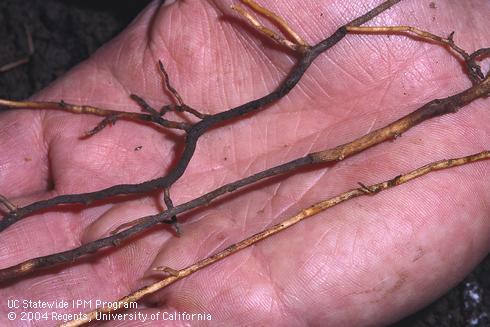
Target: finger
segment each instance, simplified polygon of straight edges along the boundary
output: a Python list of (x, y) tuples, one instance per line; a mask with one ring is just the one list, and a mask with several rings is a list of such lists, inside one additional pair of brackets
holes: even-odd
[[(166, 244), (169, 240), (176, 237), (169, 227), (165, 225), (160, 225), (126, 243), (114, 243), (115, 249), (107, 254), (111, 257), (110, 261), (117, 266), (117, 270), (118, 278), (129, 287), (133, 288), (139, 285), (139, 280), (149, 268), (160, 248)], [(124, 228), (124, 226), (141, 217), (154, 214), (162, 210), (157, 198), (149, 197), (112, 206), (103, 212), (93, 215), (94, 219), (88, 223), (84, 222), (83, 232), (81, 238), (81, 243), (83, 244), (113, 235), (113, 233), (130, 227), (130, 225)], [(118, 294), (119, 297), (125, 294)]]

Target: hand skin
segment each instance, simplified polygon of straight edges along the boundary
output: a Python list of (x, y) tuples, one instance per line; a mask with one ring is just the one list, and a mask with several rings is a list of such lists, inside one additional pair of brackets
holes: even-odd
[[(323, 213), (169, 287), (139, 304), (138, 313), (185, 312), (212, 314), (212, 325), (342, 326), (387, 325), (428, 304), (457, 283), (489, 252), (490, 246), (490, 162), (481, 162), (433, 174), (372, 197), (357, 198)], [(170, 189), (174, 204), (183, 203), (223, 184), (311, 152), (344, 143), (392, 121), (435, 98), (444, 98), (471, 85), (457, 60), (442, 47), (401, 36), (350, 35), (318, 58), (289, 96), (253, 116), (221, 126), (204, 135), (184, 176)], [(124, 245), (77, 263), (30, 276), (1, 288), (0, 325), (18, 325), (6, 319), (7, 299), (112, 301), (156, 279), (150, 268), (158, 266), (183, 267), (287, 217), (306, 206), (356, 186), (381, 181), (435, 160), (466, 155), (488, 149), (490, 128), (489, 100), (478, 100), (453, 115), (436, 118), (410, 130), (396, 141), (385, 143), (330, 167), (321, 167), (261, 184), (182, 218), (183, 236), (179, 238), (162, 226)], [(181, 0), (163, 7), (154, 1), (127, 30), (33, 99), (88, 104), (112, 109), (139, 111), (128, 95), (135, 92), (157, 107), (173, 100), (163, 89), (156, 63), (161, 58), (174, 85), (188, 105), (213, 114), (268, 93), (279, 84), (295, 63), (294, 56), (252, 30), (228, 8), (233, 1)], [(0, 114), (0, 192), (19, 205), (61, 194), (91, 191), (122, 183), (134, 183), (161, 176), (173, 163), (178, 135), (124, 120), (85, 141), (78, 137), (95, 126), (101, 118), (54, 111), (15, 110)], [(0, 251), (3, 268), (34, 257), (69, 249), (104, 236), (124, 222), (158, 211), (163, 201), (161, 193), (124, 202), (105, 202), (85, 208), (56, 209), (30, 216), (3, 232)], [(456, 43), (470, 52), (490, 44), (489, 16), (490, 3), (484, 0), (437, 2), (434, 10), (426, 1), (404, 1), (366, 25), (412, 25), (445, 37), (454, 30)], [(381, 1), (287, 1), (267, 2), (268, 7), (283, 17), (312, 45), (329, 35), (338, 26), (366, 12)], [(90, 311), (94, 307), (70, 308), (59, 313)], [(169, 326), (182, 325), (187, 321), (167, 322)], [(49, 319), (33, 325), (53, 325)], [(127, 321), (125, 326), (141, 324)], [(211, 324), (194, 321), (192, 325)]]

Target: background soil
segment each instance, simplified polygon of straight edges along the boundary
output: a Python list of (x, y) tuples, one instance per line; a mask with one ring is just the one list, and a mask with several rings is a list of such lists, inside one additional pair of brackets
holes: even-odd
[[(121, 31), (149, 1), (145, 0), (120, 1), (114, 0), (95, 1), (90, 0), (0, 0), (0, 66), (27, 56), (28, 49), (25, 28), (31, 31), (36, 51), (31, 57), (29, 63), (0, 74), (0, 97), (12, 99), (25, 99), (45, 86), (94, 52), (98, 47)], [(490, 255), (456, 287), (431, 305), (396, 324), (397, 327), (447, 326), (490, 326)]]

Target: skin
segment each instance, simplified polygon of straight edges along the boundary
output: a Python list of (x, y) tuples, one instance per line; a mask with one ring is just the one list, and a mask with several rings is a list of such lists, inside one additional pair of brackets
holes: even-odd
[[(169, 287), (140, 303), (137, 312), (152, 313), (159, 311), (209, 313), (219, 325), (338, 326), (381, 325), (392, 323), (429, 303), (461, 280), (490, 251), (490, 186), (489, 162), (483, 162), (436, 173), (373, 197), (363, 197), (334, 208)], [(170, 189), (174, 204), (182, 203), (228, 182), (311, 152), (338, 145), (389, 123), (434, 98), (450, 96), (471, 85), (457, 60), (441, 47), (402, 36), (349, 36), (328, 52), (320, 56), (289, 95), (262, 112), (212, 130), (202, 137), (185, 175)], [(179, 238), (163, 225), (119, 248), (72, 265), (48, 271), (11, 283), (0, 290), (1, 298), (43, 300), (95, 300), (112, 301), (158, 278), (150, 269), (161, 265), (179, 269), (289, 216), (301, 208), (356, 186), (381, 181), (435, 160), (466, 155), (487, 149), (490, 131), (489, 100), (478, 100), (455, 114), (431, 120), (411, 130), (393, 142), (383, 144), (333, 166), (319, 167), (255, 186), (181, 218), (183, 235)], [(184, 0), (163, 7), (153, 2), (123, 33), (33, 99), (83, 103), (119, 110), (140, 110), (127, 96), (135, 92), (156, 106), (171, 103), (172, 97), (163, 90), (156, 63), (161, 58), (174, 85), (188, 105), (212, 114), (268, 93), (279, 83), (295, 63), (294, 55), (261, 36), (232, 14), (229, 1)], [(18, 205), (61, 194), (92, 191), (120, 183), (136, 183), (162, 175), (171, 166), (182, 135), (123, 120), (85, 141), (78, 137), (95, 126), (100, 118), (53, 111), (16, 110), (0, 114), (0, 191)], [(0, 248), (2, 267), (70, 248), (106, 235), (123, 223), (162, 209), (164, 196), (159, 193), (126, 201), (106, 201), (86, 208), (69, 207), (31, 216), (5, 230)], [(436, 2), (436, 9), (421, 1), (404, 1), (369, 24), (376, 25), (411, 25), (444, 36), (455, 30), (455, 42), (468, 51), (490, 45), (490, 31), (487, 25), (490, 3), (484, 0)], [(312, 45), (329, 35), (338, 26), (374, 7), (379, 1), (284, 1), (267, 5), (284, 18)], [(19, 325), (6, 319), (6, 300), (1, 304), (0, 325)], [(75, 308), (71, 305), (58, 313), (87, 312), (95, 306)], [(167, 323), (184, 326), (185, 320)], [(31, 324), (51, 325), (51, 320)], [(126, 326), (140, 324), (127, 321)]]

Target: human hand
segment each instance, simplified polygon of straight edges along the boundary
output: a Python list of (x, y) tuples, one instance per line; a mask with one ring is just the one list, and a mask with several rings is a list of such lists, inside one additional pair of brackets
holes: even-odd
[[(168, 311), (208, 312), (221, 324), (255, 323), (294, 324), (377, 324), (390, 322), (426, 303), (455, 283), (489, 251), (488, 220), (485, 162), (458, 169), (442, 172), (375, 197), (356, 200), (340, 206), (170, 287), (148, 302)], [(197, 150), (184, 176), (171, 188), (174, 203), (187, 201), (220, 185), (313, 151), (338, 145), (391, 122), (431, 99), (456, 93), (469, 85), (458, 63), (444, 49), (400, 36), (349, 36), (317, 60), (290, 95), (256, 115), (210, 131), (200, 139)], [(183, 237), (177, 238), (166, 230), (156, 230), (104, 256), (30, 278), (3, 289), (4, 297), (52, 299), (92, 298), (113, 300), (146, 282), (138, 281), (150, 268), (163, 265), (178, 268), (194, 262), (309, 205), (357, 184), (379, 181), (434, 160), (481, 151), (487, 142), (488, 119), (484, 112), (486, 102), (480, 101), (451, 116), (438, 118), (413, 129), (395, 142), (384, 144), (331, 167), (324, 167), (266, 184), (185, 217)], [(139, 110), (127, 95), (134, 92), (154, 104), (170, 103), (171, 98), (163, 92), (156, 62), (162, 58), (173, 84), (188, 104), (206, 113), (218, 112), (270, 92), (284, 77), (296, 59), (230, 17), (229, 1), (202, 2), (186, 0), (167, 7), (150, 6), (128, 30), (79, 67), (37, 96), (37, 100), (62, 100), (121, 110)], [(52, 111), (14, 111), (2, 114), (2, 164), (1, 192), (20, 205), (56, 195), (91, 191), (121, 183), (138, 182), (161, 176), (171, 165), (176, 137), (132, 122), (121, 122), (82, 142), (78, 137), (101, 119)], [(158, 210), (153, 197), (113, 204), (107, 203), (80, 210), (49, 211), (23, 220), (3, 233), (4, 267), (35, 256), (60, 251), (106, 235), (122, 223)], [(487, 44), (490, 38), (484, 27), (485, 15), (480, 17), (464, 4), (438, 4), (437, 10), (404, 1), (380, 17), (376, 24), (410, 24), (443, 35), (455, 29), (457, 42), (469, 51)], [(336, 27), (375, 6), (365, 3), (361, 9), (337, 2), (318, 1), (307, 5), (278, 3), (271, 9), (285, 17), (312, 44), (328, 36)], [(476, 9), (490, 10), (483, 1), (474, 1)], [(455, 26), (450, 14), (458, 14), (459, 26)], [(25, 244), (35, 234), (35, 241)]]

